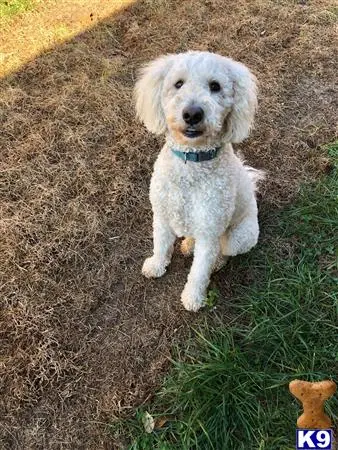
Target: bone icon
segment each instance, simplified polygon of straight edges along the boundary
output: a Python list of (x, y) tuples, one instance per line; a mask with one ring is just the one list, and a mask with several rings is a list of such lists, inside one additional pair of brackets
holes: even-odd
[(299, 428), (310, 429), (326, 429), (332, 427), (332, 423), (329, 417), (324, 413), (324, 402), (328, 399), (335, 393), (337, 387), (334, 381), (328, 380), (317, 382), (310, 382), (299, 380), (294, 380), (289, 383), (289, 391), (302, 403), (303, 409), (303, 414), (297, 419), (297, 425)]

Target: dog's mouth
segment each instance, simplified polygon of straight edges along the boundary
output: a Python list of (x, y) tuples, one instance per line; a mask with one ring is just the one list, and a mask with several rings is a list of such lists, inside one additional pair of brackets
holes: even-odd
[(192, 127), (188, 127), (182, 132), (183, 134), (183, 135), (189, 138), (195, 138), (201, 136), (203, 133), (203, 131)]

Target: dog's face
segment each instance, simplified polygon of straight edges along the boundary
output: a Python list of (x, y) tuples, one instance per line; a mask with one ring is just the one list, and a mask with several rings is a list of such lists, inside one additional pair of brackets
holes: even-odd
[(136, 96), (136, 107), (138, 115), (145, 124), (149, 130), (158, 134), (165, 133), (169, 134), (176, 143), (192, 147), (207, 146), (220, 141), (239, 142), (246, 137), (252, 124), (256, 105), (256, 92), (255, 79), (248, 69), (243, 65), (225, 57), (207, 52), (189, 52), (181, 54), (165, 56), (154, 61), (144, 68), (135, 90)]
[(233, 102), (233, 87), (229, 74), (224, 69), (222, 61), (210, 54), (206, 57), (199, 54), (193, 54), (187, 57), (178, 57), (166, 76), (163, 82), (161, 101), (168, 132), (177, 142), (187, 145), (204, 144), (219, 139), (226, 126), (226, 117), (230, 113)]

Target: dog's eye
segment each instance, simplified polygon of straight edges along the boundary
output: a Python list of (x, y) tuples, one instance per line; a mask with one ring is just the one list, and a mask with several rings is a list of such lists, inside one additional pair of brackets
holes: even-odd
[(178, 89), (180, 89), (184, 83), (184, 81), (182, 80), (178, 80), (175, 84), (174, 86)]
[(218, 92), (222, 89), (221, 88), (220, 84), (216, 81), (211, 81), (209, 84), (210, 91), (213, 92)]

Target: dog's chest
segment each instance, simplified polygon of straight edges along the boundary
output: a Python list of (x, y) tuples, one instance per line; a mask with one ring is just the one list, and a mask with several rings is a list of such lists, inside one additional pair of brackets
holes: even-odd
[(186, 168), (181, 171), (173, 170), (164, 172), (155, 170), (151, 183), (150, 196), (153, 209), (155, 214), (159, 214), (162, 218), (168, 222), (171, 227), (178, 236), (195, 236), (204, 232), (211, 228), (214, 232), (221, 233), (230, 217), (232, 213), (229, 207), (231, 203), (230, 198), (233, 194), (226, 185), (232, 184), (227, 182), (226, 177), (222, 177), (219, 173), (206, 170), (196, 170), (190, 171)]

